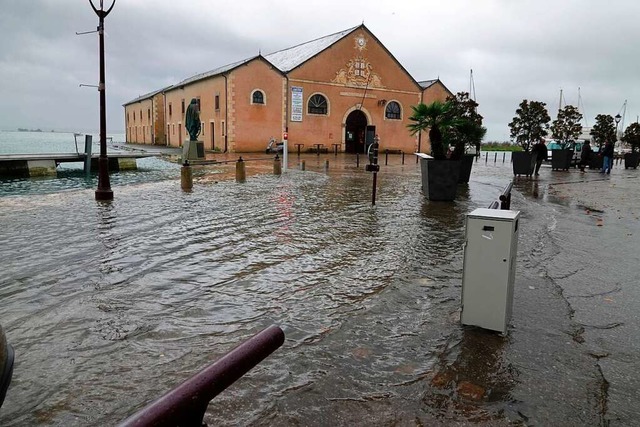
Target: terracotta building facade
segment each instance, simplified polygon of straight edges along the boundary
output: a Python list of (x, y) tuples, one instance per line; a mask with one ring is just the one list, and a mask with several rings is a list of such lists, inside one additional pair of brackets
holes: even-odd
[(355, 27), (264, 56), (259, 55), (194, 76), (174, 85), (137, 98), (124, 105), (127, 142), (179, 147), (188, 136), (184, 126), (184, 116), (191, 99), (198, 100), (202, 125), (199, 140), (204, 141), (205, 149), (226, 152), (263, 152), (272, 137), (279, 140), (287, 133), (290, 152), (300, 143), (303, 151), (322, 143), (322, 148), (350, 153), (365, 152), (377, 134), (381, 149), (429, 152), (426, 135), (411, 136), (407, 129), (412, 106), (422, 102), (443, 101), (452, 93), (438, 80), (416, 81), (372, 33), (363, 25)]

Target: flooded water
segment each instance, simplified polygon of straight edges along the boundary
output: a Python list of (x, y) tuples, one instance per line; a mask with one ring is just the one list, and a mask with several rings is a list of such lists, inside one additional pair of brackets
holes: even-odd
[[(50, 177), (32, 178), (16, 178), (0, 177), (0, 198), (17, 195), (28, 196), (38, 194), (50, 194), (96, 188), (98, 178), (95, 172), (87, 177), (83, 170), (83, 162), (62, 163), (58, 167), (57, 180)], [(84, 134), (74, 137), (74, 133), (54, 132), (20, 132), (0, 131), (0, 155), (5, 154), (73, 153), (84, 153)], [(110, 179), (111, 185), (115, 187), (171, 179), (180, 178), (180, 168), (178, 164), (169, 162), (153, 157), (137, 159), (137, 170), (111, 174)], [(129, 148), (124, 145), (124, 134), (108, 134), (107, 150), (109, 154), (123, 152)], [(100, 153), (99, 134), (95, 131), (92, 135), (92, 153)]]
[[(93, 189), (73, 188), (46, 194), (19, 192), (0, 198), (0, 320), (17, 353), (14, 380), (0, 413), (0, 425), (114, 425), (249, 337), (273, 323), (284, 328), (286, 344), (212, 402), (205, 419), (211, 425), (375, 425), (465, 422), (490, 425), (526, 425), (528, 419), (561, 421), (567, 416), (589, 423), (600, 419), (601, 377), (593, 358), (570, 336), (578, 329), (566, 301), (536, 268), (546, 256), (545, 242), (557, 221), (554, 209), (535, 207), (551, 196), (545, 188), (534, 190), (530, 180), (515, 183), (514, 204), (523, 211), (522, 256), (512, 330), (506, 337), (460, 327), (459, 316), (465, 214), (478, 207), (486, 207), (512, 178), (509, 164), (476, 163), (470, 185), (462, 187), (455, 203), (430, 203), (420, 192), (420, 170), (411, 157), (403, 166), (396, 155), (378, 176), (377, 205), (371, 206), (371, 177), (349, 157), (307, 156), (305, 172), (293, 167), (280, 177), (268, 173), (250, 174), (245, 184), (199, 174), (192, 193), (181, 192), (179, 179), (168, 177), (144, 181), (112, 179), (113, 203), (95, 203)], [(568, 342), (561, 370), (553, 359), (559, 342)], [(547, 397), (558, 393), (568, 404), (559, 408)], [(325, 157), (332, 162), (328, 172), (323, 169)], [(530, 322), (542, 313), (545, 321)], [(585, 384), (593, 396), (585, 399)], [(549, 292), (529, 293), (531, 287)]]

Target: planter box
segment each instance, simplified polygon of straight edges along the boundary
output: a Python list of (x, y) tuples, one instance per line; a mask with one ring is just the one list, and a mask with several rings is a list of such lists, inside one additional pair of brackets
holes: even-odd
[(532, 154), (529, 152), (520, 151), (516, 151), (512, 153), (512, 157), (513, 171), (514, 175), (522, 175), (531, 176), (533, 172), (532, 158)]
[(464, 154), (460, 161), (460, 171), (458, 181), (460, 184), (469, 182), (473, 164), (476, 158), (476, 154)]
[(461, 161), (439, 160), (423, 158), (421, 156), (420, 161), (421, 165), (422, 187), (423, 194), (430, 200), (435, 201), (453, 201), (456, 196)]
[(596, 153), (592, 153), (591, 157), (589, 161), (589, 168), (592, 169), (601, 169), (603, 165), (603, 158), (599, 155)]
[(572, 160), (574, 152), (572, 149), (562, 149), (558, 150), (551, 150), (552, 154), (551, 161), (552, 165), (552, 170), (570, 170)]
[(640, 153), (635, 152), (637, 153), (625, 153), (624, 156), (624, 163), (625, 169), (630, 168), (636, 169), (638, 167), (640, 159)]

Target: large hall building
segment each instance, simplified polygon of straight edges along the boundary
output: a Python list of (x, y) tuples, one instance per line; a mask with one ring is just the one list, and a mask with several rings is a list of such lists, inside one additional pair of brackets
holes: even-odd
[(184, 123), (186, 108), (194, 97), (199, 104), (202, 129), (199, 140), (204, 141), (205, 149), (227, 152), (263, 152), (271, 138), (282, 139), (284, 132), (288, 134), (289, 150), (293, 152), (295, 144), (303, 144), (303, 152), (319, 143), (327, 149), (350, 153), (364, 152), (375, 136), (379, 135), (380, 149), (395, 149), (407, 152), (428, 151), (427, 135), (411, 136), (407, 129), (412, 106), (421, 102), (444, 101), (451, 93), (439, 79), (420, 81), (414, 79), (364, 24), (267, 55), (258, 55), (191, 77), (172, 86), (160, 89), (132, 100), (124, 105), (127, 142), (179, 147), (188, 136)]

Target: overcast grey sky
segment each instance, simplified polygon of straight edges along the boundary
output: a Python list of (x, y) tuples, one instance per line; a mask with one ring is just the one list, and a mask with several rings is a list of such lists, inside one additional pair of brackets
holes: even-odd
[[(509, 124), (521, 99), (544, 101), (554, 119), (562, 88), (566, 103), (578, 105), (578, 87), (589, 126), (598, 113), (616, 115), (628, 99), (625, 124), (635, 121), (640, 111), (640, 24), (640, 3), (636, 0), (446, 0), (352, 0), (348, 1), (250, 0), (225, 2), (209, 0), (119, 0), (106, 20), (107, 120), (109, 132), (124, 132), (123, 103), (196, 74), (261, 53), (269, 53), (364, 23), (417, 81), (439, 77), (452, 92), (468, 91), (472, 68), (477, 99), (488, 130), (487, 140), (509, 140)], [(99, 75), (98, 34), (78, 36), (74, 32), (95, 30), (98, 20), (87, 0), (0, 0), (0, 129), (32, 128), (87, 131), (99, 129), (99, 95), (95, 88), (79, 88), (79, 84), (97, 84)]]

